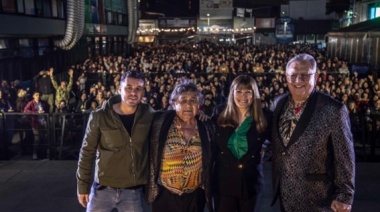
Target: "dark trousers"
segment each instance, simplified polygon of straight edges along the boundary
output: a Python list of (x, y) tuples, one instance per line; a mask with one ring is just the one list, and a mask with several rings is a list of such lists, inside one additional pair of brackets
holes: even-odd
[(225, 195), (220, 194), (218, 197), (217, 207), (217, 211), (220, 212), (231, 212), (235, 211), (240, 212), (251, 212), (258, 211), (258, 209), (257, 204), (260, 196), (252, 196), (251, 198), (245, 199), (240, 198), (235, 196)]
[(203, 212), (205, 207), (206, 200), (205, 197), (205, 193), (203, 189), (199, 188), (191, 193), (185, 193), (180, 196), (172, 193), (164, 187), (160, 187), (160, 192), (156, 199), (152, 205), (152, 212)]

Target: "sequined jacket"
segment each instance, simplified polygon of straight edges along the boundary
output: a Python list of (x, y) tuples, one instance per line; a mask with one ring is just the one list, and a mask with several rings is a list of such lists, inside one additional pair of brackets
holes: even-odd
[[(165, 145), (166, 140), (170, 127), (173, 121), (176, 114), (174, 110), (170, 110), (163, 113), (158, 113), (152, 124), (150, 135), (151, 139), (150, 148), (150, 178), (148, 186), (146, 188), (146, 199), (149, 204), (153, 203), (159, 193), (159, 187), (157, 183), (161, 166), (162, 156)], [(204, 185), (206, 197), (207, 206), (210, 212), (214, 211), (213, 210), (212, 203), (212, 193), (211, 176), (213, 164), (212, 150), (214, 133), (214, 127), (210, 121), (201, 121), (197, 119), (197, 125), (201, 141), (202, 149), (202, 184)]]
[(320, 92), (314, 91), (311, 95), (301, 116), (292, 134), (287, 146), (284, 146), (279, 130), (279, 120), (291, 95), (284, 94), (276, 98), (274, 102), (275, 107), (272, 134), (272, 143), (273, 147), (272, 158), (273, 190), (274, 196), (272, 204), (274, 204), (277, 198), (280, 196), (285, 211), (297, 212), (312, 211), (332, 211), (330, 207), (333, 200), (337, 200), (347, 204), (352, 204), (354, 195), (355, 165), (353, 142), (352, 134), (350, 128), (349, 114), (347, 109), (343, 104), (336, 101), (329, 96)]

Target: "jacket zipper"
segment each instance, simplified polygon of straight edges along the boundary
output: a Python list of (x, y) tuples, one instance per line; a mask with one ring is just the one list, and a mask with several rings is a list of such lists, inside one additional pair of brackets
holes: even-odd
[[(136, 173), (134, 159), (134, 155), (132, 145), (133, 147), (132, 143), (132, 139), (130, 134), (129, 137), (129, 139), (130, 153), (132, 161), (132, 174), (135, 181), (136, 179)], [(110, 105), (110, 108), (112, 116), (114, 116), (115, 119), (122, 125), (126, 132), (125, 126), (124, 128), (124, 125), (119, 118), (120, 117), (116, 117), (113, 112), (112, 105)], [(136, 115), (134, 120), (131, 132), (131, 135), (135, 124), (136, 119)]]

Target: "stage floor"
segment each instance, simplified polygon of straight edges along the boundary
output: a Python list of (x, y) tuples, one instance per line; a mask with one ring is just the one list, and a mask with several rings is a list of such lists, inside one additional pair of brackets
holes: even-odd
[[(12, 160), (8, 161), (0, 161), (0, 211), (5, 212), (69, 212), (82, 212), (86, 210), (81, 207), (77, 201), (76, 192), (76, 181), (75, 174), (77, 166), (77, 161), (73, 160), (40, 160), (36, 161), (26, 160)], [(364, 212), (377, 211), (380, 206), (380, 163), (357, 163), (357, 174), (355, 199), (352, 212)], [(266, 181), (265, 183), (266, 189), (261, 202), (261, 212), (278, 212), (278, 206), (274, 207), (269, 207), (272, 195), (271, 188), (270, 161), (264, 164)], [(150, 211), (148, 206), (146, 206), (146, 211)]]

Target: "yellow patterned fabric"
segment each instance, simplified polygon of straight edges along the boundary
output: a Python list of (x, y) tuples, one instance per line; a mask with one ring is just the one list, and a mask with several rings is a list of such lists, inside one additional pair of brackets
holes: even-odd
[(202, 154), (200, 137), (198, 132), (187, 141), (185, 139), (181, 130), (177, 126), (175, 118), (167, 135), (166, 143), (163, 154), (159, 179), (159, 183), (174, 194), (182, 195), (184, 193), (190, 193), (196, 190), (201, 185), (202, 169)]

